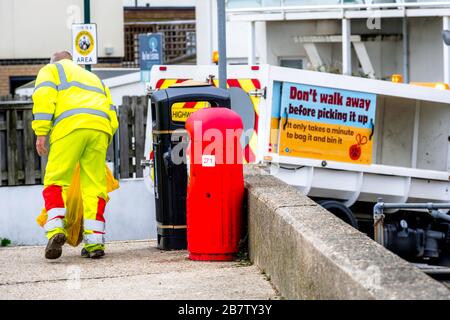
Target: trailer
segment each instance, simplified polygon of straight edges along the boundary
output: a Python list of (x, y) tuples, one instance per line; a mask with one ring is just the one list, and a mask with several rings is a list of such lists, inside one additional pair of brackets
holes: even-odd
[[(241, 142), (244, 150), (244, 163), (269, 163), (271, 174), (291, 185), (355, 227), (362, 228), (364, 221), (372, 223), (372, 209), (379, 200), (395, 203), (450, 203), (449, 181), (450, 159), (450, 91), (399, 83), (265, 65), (230, 65), (228, 69), (227, 85), (231, 96), (232, 108), (241, 115), (246, 131)], [(208, 82), (217, 86), (218, 66), (169, 66), (154, 66), (151, 71), (150, 90), (159, 90), (187, 80)], [(385, 221), (386, 225), (392, 223), (401, 232), (400, 221), (408, 221), (411, 228), (437, 229), (447, 235), (441, 240), (443, 252), (450, 249), (450, 228), (448, 222), (434, 220), (413, 211), (406, 213), (398, 210), (398, 214), (390, 214), (391, 221)], [(172, 120), (181, 121), (197, 109), (208, 106), (201, 102), (191, 102), (174, 107)], [(147, 124), (146, 154), (148, 158), (151, 151), (151, 116)], [(397, 209), (389, 209), (391, 213), (395, 213)]]

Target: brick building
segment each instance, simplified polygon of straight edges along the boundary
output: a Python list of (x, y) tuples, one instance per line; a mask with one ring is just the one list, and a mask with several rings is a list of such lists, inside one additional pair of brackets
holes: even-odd
[[(40, 68), (48, 62), (51, 54), (56, 51), (65, 50), (71, 51), (71, 24), (83, 22), (83, 0), (61, 0), (57, 2), (50, 0), (35, 1), (31, 0), (5, 0), (0, 2), (0, 38), (7, 40), (0, 46), (0, 96), (15, 94), (15, 89), (35, 79)], [(98, 42), (98, 64), (93, 68), (129, 67), (134, 68), (139, 67), (138, 52), (138, 35), (142, 33), (159, 32), (164, 34), (165, 63), (195, 63), (196, 59), (195, 7), (189, 6), (149, 7), (150, 6), (124, 7), (122, 0), (108, 0), (108, 9), (101, 5), (105, 3), (100, 0), (91, 0), (91, 21), (97, 24)], [(45, 38), (45, 42), (40, 42), (41, 38)]]
[[(64, 50), (71, 51), (72, 45), (71, 24), (84, 22), (83, 0), (42, 0), (38, 1), (30, 0), (1, 0), (0, 5), (0, 37), (2, 41), (0, 48), (0, 96), (4, 95), (13, 94), (16, 88), (34, 79), (39, 69), (48, 62), (50, 57), (53, 52)], [(123, 33), (124, 29), (123, 14), (123, 0), (108, 0), (108, 5), (106, 9), (102, 0), (91, 0), (91, 22), (97, 24), (97, 34), (98, 44), (97, 48), (99, 65), (103, 67), (121, 66), (124, 54)]]

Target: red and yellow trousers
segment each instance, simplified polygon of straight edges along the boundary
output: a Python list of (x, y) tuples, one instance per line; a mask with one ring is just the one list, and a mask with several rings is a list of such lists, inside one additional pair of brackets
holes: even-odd
[(84, 212), (83, 217), (83, 232), (84, 247), (90, 252), (100, 249), (104, 249), (105, 221), (104, 217), (107, 195), (105, 164), (107, 150), (110, 138), (108, 134), (94, 129), (78, 129), (63, 137), (51, 143), (49, 153), (44, 180), (44, 186), (43, 195), (48, 216), (48, 220), (44, 226), (48, 240), (57, 233), (66, 233), (64, 228), (66, 211), (66, 195), (77, 163), (80, 163), (80, 181)]

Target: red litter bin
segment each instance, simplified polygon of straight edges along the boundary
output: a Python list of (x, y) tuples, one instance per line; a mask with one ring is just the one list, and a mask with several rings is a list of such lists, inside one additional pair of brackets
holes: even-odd
[(244, 187), (242, 157), (242, 149), (240, 143), (243, 127), (243, 123), (238, 113), (226, 108), (210, 108), (197, 111), (188, 117), (186, 127), (190, 137), (190, 141), (187, 152), (188, 164), (187, 217), (187, 236), (189, 259), (194, 260), (221, 261), (232, 260), (237, 252), (241, 233)]

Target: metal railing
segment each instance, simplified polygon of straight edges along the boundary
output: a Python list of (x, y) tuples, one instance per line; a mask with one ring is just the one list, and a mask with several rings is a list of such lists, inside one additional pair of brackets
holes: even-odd
[(269, 11), (274, 12), (317, 10), (359, 9), (387, 9), (410, 8), (426, 8), (448, 6), (450, 7), (450, 0), (385, 0), (227, 0), (227, 12), (229, 13)]

